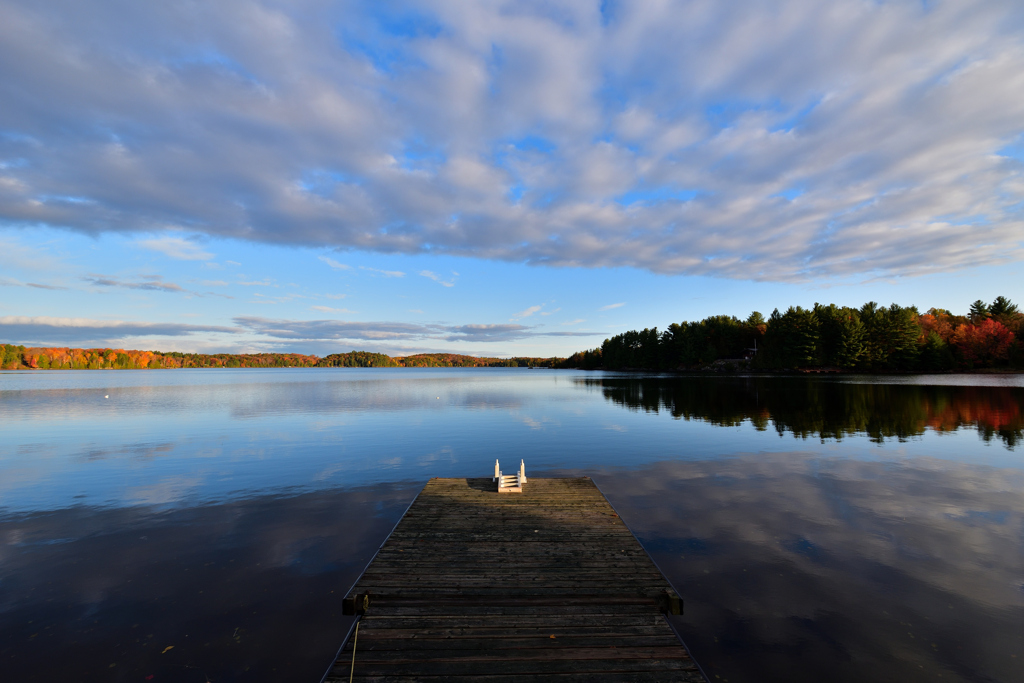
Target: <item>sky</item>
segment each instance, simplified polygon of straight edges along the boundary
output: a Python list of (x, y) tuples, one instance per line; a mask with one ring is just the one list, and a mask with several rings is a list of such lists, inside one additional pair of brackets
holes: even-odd
[(361, 348), (395, 355), (439, 351), (488, 356), (565, 356), (631, 329), (824, 302), (858, 306), (869, 300), (965, 313), (972, 301), (1004, 295), (1024, 305), (1024, 6), (1017, 0), (661, 0), (332, 2), (319, 0), (136, 3), (130, 0), (0, 1), (0, 337), (0, 341), (37, 346), (93, 346), (208, 352), (296, 351), (321, 355)]

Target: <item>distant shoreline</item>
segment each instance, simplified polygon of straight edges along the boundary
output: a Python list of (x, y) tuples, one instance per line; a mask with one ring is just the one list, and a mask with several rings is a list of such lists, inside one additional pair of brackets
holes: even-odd
[(198, 354), (101, 348), (90, 349), (67, 347), (29, 347), (0, 344), (0, 371), (53, 370), (107, 370), (257, 368), (489, 368), (518, 367), (536, 369), (564, 369), (603, 371), (640, 375), (744, 377), (750, 376), (890, 376), (971, 374), (976, 375), (1022, 375), (1024, 370), (1017, 368), (990, 368), (931, 370), (891, 370), (877, 371), (828, 367), (774, 368), (752, 367), (748, 359), (722, 359), (703, 367), (665, 369), (584, 367), (572, 363), (573, 359), (524, 357), (506, 358), (469, 356), (456, 354), (420, 354), (398, 357), (361, 351), (320, 356), (292, 353), (225, 354)]
[(121, 370), (144, 369), (308, 367), (522, 367), (553, 368), (566, 360), (561, 358), (512, 357), (508, 358), (480, 357), (441, 353), (392, 357), (382, 354), (360, 351), (320, 356), (294, 353), (206, 354), (99, 348), (49, 347), (27, 347), (19, 345), (0, 344), (0, 370)]

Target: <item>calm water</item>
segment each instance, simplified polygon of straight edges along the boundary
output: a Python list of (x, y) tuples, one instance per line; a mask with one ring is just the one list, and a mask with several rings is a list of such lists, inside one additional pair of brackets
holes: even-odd
[(1024, 378), (964, 376), (904, 378), (670, 378), (524, 369), (436, 370), (277, 369), (0, 373), (0, 670), (4, 681), (319, 681), (348, 627), (340, 599), (428, 477), (489, 476), (496, 456), (510, 469), (523, 457), (529, 475), (591, 475), (686, 600), (678, 627), (713, 681), (1024, 681)]

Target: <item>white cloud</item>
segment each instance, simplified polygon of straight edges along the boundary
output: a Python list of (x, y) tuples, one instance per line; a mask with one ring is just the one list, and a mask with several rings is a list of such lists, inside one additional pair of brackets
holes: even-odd
[(341, 263), (336, 260), (326, 256), (321, 255), (317, 258), (325, 263), (333, 269), (342, 270), (350, 270), (351, 266)]
[(352, 313), (356, 312), (345, 308), (336, 308), (325, 306), (317, 305), (309, 307), (313, 310), (324, 312), (333, 313)]
[(453, 287), (456, 278), (458, 274), (453, 272), (453, 277), (447, 281), (441, 276), (429, 270), (424, 270), (419, 272), (419, 275), (432, 280), (445, 287)]
[(375, 273), (383, 275), (386, 277), (404, 277), (405, 273), (401, 271), (395, 271), (378, 269), (370, 267), (364, 266), (360, 266), (359, 268), (366, 271)]
[(605, 311), (619, 308), (624, 306), (626, 303), (612, 303), (614, 304), (609, 304), (601, 307), (596, 310), (601, 311)]
[(160, 275), (144, 275), (134, 280), (126, 280), (113, 276), (106, 276), (93, 274), (81, 278), (86, 282), (94, 286), (153, 291), (172, 293), (190, 293), (174, 282), (166, 282)]
[(513, 319), (519, 319), (529, 317), (538, 312), (543, 308), (543, 305), (535, 305), (528, 308), (513, 315)]
[[(0, 30), (0, 82), (5, 83), (3, 157), (25, 161), (0, 167), (0, 223), (151, 235), (172, 222), (198, 234), (270, 243), (412, 254), (436, 253), (568, 267), (633, 267), (659, 272), (770, 280), (916, 275), (1021, 259), (1024, 140), (1024, 4), (1010, 0), (889, 0), (673, 1), (617, 4), (608, 18), (597, 3), (524, 4), (511, 13), (503, 3), (412, 2), (414, 10), (439, 28), (410, 38), (378, 21), (372, 4), (235, 0), (182, 8), (174, 3), (149, 3), (125, 14), (117, 4), (48, 3), (8, 0)], [(169, 234), (139, 242), (177, 259), (207, 259), (199, 246)]]
[(272, 319), (250, 316), (238, 316), (233, 319), (234, 323), (257, 334), (274, 338), (299, 341), (353, 340), (358, 341), (384, 341), (441, 340), (451, 342), (504, 342), (519, 339), (549, 336), (595, 336), (602, 333), (545, 332), (536, 328), (514, 324), (468, 324), (464, 325), (428, 324), (383, 321), (365, 322), (334, 320), (319, 320), (303, 321)]
[(144, 248), (162, 253), (171, 258), (182, 260), (199, 260), (206, 261), (213, 258), (213, 254), (202, 249), (193, 242), (180, 237), (168, 236), (139, 240), (138, 245)]
[(67, 290), (67, 287), (39, 283), (23, 282), (13, 279), (0, 277), (0, 286), (12, 286), (25, 287), (48, 290)]

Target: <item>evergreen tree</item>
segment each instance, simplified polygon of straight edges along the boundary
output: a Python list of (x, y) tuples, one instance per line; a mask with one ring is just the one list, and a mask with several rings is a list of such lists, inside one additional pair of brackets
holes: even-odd
[(768, 320), (764, 338), (764, 348), (757, 363), (759, 367), (790, 368), (813, 366), (819, 363), (817, 356), (819, 335), (819, 323), (812, 310), (808, 310), (798, 306), (788, 308), (785, 314), (780, 314), (776, 308)]
[(928, 335), (920, 350), (919, 367), (924, 370), (931, 371), (940, 371), (953, 369), (955, 361), (951, 348), (936, 332), (932, 331)]
[(863, 356), (863, 365), (869, 369), (878, 370), (909, 370), (915, 367), (918, 354), (917, 340), (921, 333), (916, 308), (904, 308), (894, 303), (888, 308), (862, 307), (861, 315), (865, 328), (865, 352)]
[(997, 318), (1005, 316), (1011, 316), (1018, 313), (1018, 307), (1005, 297), (999, 295), (993, 302), (989, 310), (990, 315)]
[(786, 339), (783, 318), (776, 307), (766, 321), (766, 328), (763, 338), (762, 348), (755, 358), (755, 365), (764, 368), (780, 368), (785, 365), (784, 350)]
[(845, 368), (854, 368), (864, 351), (864, 327), (856, 310), (846, 307), (839, 307), (834, 304), (824, 306), (815, 303), (814, 312), (820, 324), (820, 350), (821, 362), (827, 366)]
[(878, 329), (880, 323), (879, 308), (876, 302), (871, 301), (864, 304), (860, 309), (858, 313), (864, 329), (863, 350), (860, 359), (860, 366), (868, 368), (876, 367), (880, 362), (882, 355), (882, 350), (879, 340), (881, 335)]
[(813, 311), (798, 306), (794, 308), (790, 307), (784, 317), (790, 318), (788, 326), (789, 336), (788, 350), (794, 367), (806, 367), (820, 364), (817, 353), (820, 334), (820, 325)]
[(981, 322), (990, 317), (991, 314), (988, 306), (980, 299), (972, 303), (970, 309), (969, 316), (972, 322), (976, 324)]

